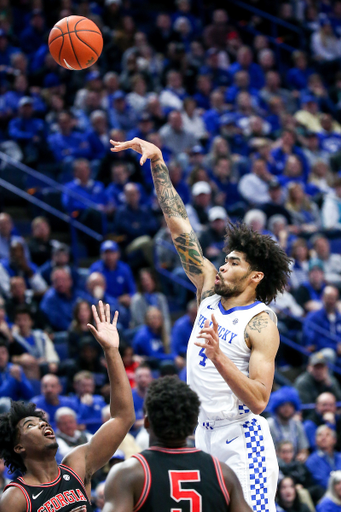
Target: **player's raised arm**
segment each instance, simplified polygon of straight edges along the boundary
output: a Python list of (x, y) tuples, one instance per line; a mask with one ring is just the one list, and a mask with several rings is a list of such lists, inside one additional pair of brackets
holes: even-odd
[(110, 319), (110, 308), (108, 304), (104, 306), (99, 300), (99, 314), (93, 305), (92, 307), (96, 328), (88, 323), (89, 329), (102, 347), (105, 355), (110, 384), (110, 407), (111, 419), (104, 424), (94, 435), (88, 443), (75, 449), (63, 460), (63, 464), (72, 467), (80, 476), (88, 487), (92, 474), (105, 465), (117, 449), (135, 420), (134, 410), (131, 389), (119, 351), (119, 335), (117, 329), (118, 312), (116, 311), (112, 323)]
[(141, 154), (140, 164), (143, 165), (149, 158), (151, 162), (151, 169), (154, 183), (159, 203), (172, 236), (175, 247), (179, 255), (184, 269), (187, 275), (196, 287), (198, 292), (198, 298), (201, 299), (213, 294), (214, 281), (217, 271), (213, 264), (204, 257), (197, 237), (189, 221), (185, 206), (182, 200), (172, 184), (170, 179), (169, 172), (163, 158), (161, 150), (155, 145), (135, 137), (133, 140), (125, 142), (110, 141), (113, 146), (110, 151), (116, 152), (127, 149), (131, 149)]

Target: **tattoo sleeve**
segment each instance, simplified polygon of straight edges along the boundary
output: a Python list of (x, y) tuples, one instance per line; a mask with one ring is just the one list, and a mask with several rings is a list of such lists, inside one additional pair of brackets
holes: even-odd
[(169, 172), (166, 165), (159, 159), (155, 161), (151, 161), (151, 168), (156, 191), (160, 206), (163, 212), (166, 217), (179, 217), (184, 219), (188, 218), (184, 204), (179, 195), (174, 188), (170, 179)]
[(174, 239), (174, 244), (177, 251), (180, 257), (182, 265), (186, 273), (192, 275), (198, 275), (203, 273), (203, 268), (204, 260), (202, 250), (197, 237), (193, 230), (189, 233), (184, 233), (180, 235)]
[(256, 331), (260, 334), (262, 330), (268, 326), (269, 322), (269, 317), (267, 313), (260, 314), (262, 315), (257, 316), (251, 320), (247, 327), (247, 330)]

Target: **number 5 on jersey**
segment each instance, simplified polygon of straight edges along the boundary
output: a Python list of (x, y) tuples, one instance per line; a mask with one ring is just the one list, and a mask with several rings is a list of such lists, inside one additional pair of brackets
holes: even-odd
[[(182, 488), (182, 483), (187, 482), (201, 482), (200, 471), (197, 470), (193, 471), (177, 471), (169, 470), (170, 488), (170, 494), (171, 498), (177, 502), (181, 502), (182, 500), (186, 500), (190, 501), (190, 512), (202, 512), (202, 497), (196, 490), (187, 488), (185, 489)], [(173, 512), (182, 512), (182, 509), (177, 509), (175, 508), (170, 510)]]

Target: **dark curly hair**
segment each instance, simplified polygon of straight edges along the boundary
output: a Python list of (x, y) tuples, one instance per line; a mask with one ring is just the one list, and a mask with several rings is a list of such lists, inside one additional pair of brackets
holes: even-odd
[(12, 473), (18, 470), (23, 474), (26, 472), (26, 468), (20, 455), (15, 452), (14, 449), (18, 441), (18, 430), (17, 426), (20, 420), (27, 417), (32, 416), (44, 419), (44, 412), (42, 411), (36, 410), (36, 406), (33, 402), (27, 404), (21, 401), (12, 401), (10, 411), (4, 414), (0, 415), (0, 458), (4, 459), (4, 463), (9, 469), (11, 473)]
[(245, 254), (245, 259), (250, 266), (251, 270), (263, 272), (264, 276), (256, 288), (256, 299), (268, 304), (275, 298), (277, 294), (283, 292), (290, 276), (291, 271), (290, 268), (291, 260), (280, 246), (270, 236), (260, 234), (255, 231), (243, 223), (234, 224), (230, 223), (227, 227), (226, 234), (224, 252), (229, 253), (233, 251), (241, 252)]
[(200, 404), (199, 398), (195, 392), (190, 389), (188, 385), (181, 381), (175, 376), (167, 376), (153, 381), (149, 387), (145, 403), (145, 408), (152, 428), (155, 434), (158, 438), (166, 441), (173, 440), (183, 440), (188, 436), (192, 434), (197, 424)]

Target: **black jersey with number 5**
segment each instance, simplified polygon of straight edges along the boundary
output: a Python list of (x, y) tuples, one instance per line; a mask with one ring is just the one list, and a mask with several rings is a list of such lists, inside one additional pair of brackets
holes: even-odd
[(132, 456), (139, 460), (144, 470), (145, 479), (143, 489), (137, 504), (134, 508), (134, 512), (225, 512), (229, 510), (229, 494), (226, 488), (219, 460), (200, 450), (188, 448), (172, 449), (157, 447), (152, 447), (139, 454)]
[(18, 487), (24, 494), (26, 501), (26, 512), (92, 512), (92, 508), (85, 489), (84, 484), (75, 471), (68, 467), (61, 464), (59, 468), (58, 476), (54, 481), (38, 485), (28, 485), (22, 477), (20, 477), (14, 480), (7, 485), (4, 490), (10, 487)]

